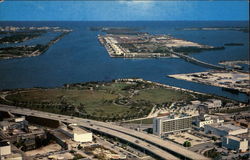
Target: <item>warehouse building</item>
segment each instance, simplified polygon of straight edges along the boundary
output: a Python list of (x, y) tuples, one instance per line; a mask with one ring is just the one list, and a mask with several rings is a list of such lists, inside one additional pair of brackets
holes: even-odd
[(223, 137), (222, 140), (222, 147), (226, 147), (228, 149), (234, 150), (240, 152), (246, 152), (248, 149), (248, 141), (247, 139), (234, 136), (225, 136), (227, 137)]
[(236, 135), (243, 134), (248, 132), (248, 129), (246, 128), (241, 127), (230, 124), (223, 124), (219, 123), (221, 124), (215, 124), (205, 125), (204, 129), (205, 133), (209, 133), (214, 134), (220, 136)]
[(72, 138), (72, 140), (76, 141), (77, 142), (92, 142), (92, 133), (87, 131), (83, 129), (78, 127), (79, 126), (73, 125), (69, 125), (69, 126), (61, 128), (61, 132), (68, 136)]
[(182, 114), (177, 116), (176, 115), (172, 115), (165, 117), (167, 116), (161, 117), (157, 117), (153, 119), (153, 132), (155, 135), (162, 136), (165, 134), (174, 132), (183, 131), (191, 129), (192, 126), (193, 116)]

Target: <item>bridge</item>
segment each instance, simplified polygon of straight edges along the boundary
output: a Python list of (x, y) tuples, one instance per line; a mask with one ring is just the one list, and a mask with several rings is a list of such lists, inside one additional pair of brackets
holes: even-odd
[(205, 61), (201, 61), (190, 56), (180, 53), (175, 52), (171, 49), (168, 49), (168, 53), (169, 52), (174, 55), (179, 57), (191, 63), (192, 63), (205, 67), (213, 69), (224, 70), (228, 70), (226, 67), (212, 64), (204, 62)]
[(8, 112), (13, 114), (17, 114), (36, 117), (49, 119), (56, 120), (67, 123), (74, 123), (85, 128), (98, 132), (112, 136), (132, 144), (137, 147), (143, 149), (146, 153), (150, 154), (159, 159), (163, 159), (165, 160), (169, 159), (173, 160), (178, 159), (198, 159), (206, 160), (210, 159), (199, 154), (189, 150), (182, 146), (174, 143), (170, 141), (160, 139), (160, 138), (155, 136), (122, 127), (114, 124), (97, 121), (75, 117), (63, 115), (56, 114), (45, 112), (21, 108), (13, 106), (5, 105), (0, 104), (0, 111)]

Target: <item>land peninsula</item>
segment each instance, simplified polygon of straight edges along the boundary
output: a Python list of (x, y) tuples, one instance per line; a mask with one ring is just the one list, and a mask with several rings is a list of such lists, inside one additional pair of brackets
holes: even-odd
[[(1, 47), (0, 50), (0, 59), (10, 59), (15, 58), (28, 57), (37, 56), (43, 53), (52, 45), (61, 39), (67, 34), (72, 31), (72, 30), (60, 28), (58, 27), (15, 27), (10, 26), (6, 27), (0, 27), (0, 34), (4, 36), (0, 39), (0, 44), (11, 44), (14, 46)], [(52, 39), (46, 44), (24, 45), (17, 45), (20, 43), (25, 42), (29, 40), (43, 36), (43, 35), (49, 33), (53, 33), (59, 33), (59, 35), (58, 35)]]
[(213, 71), (203, 72), (193, 73), (183, 74), (167, 75), (170, 77), (178, 79), (200, 83), (213, 86), (221, 87), (229, 91), (234, 91), (235, 93), (240, 92), (248, 94), (250, 94), (250, 81), (249, 77), (250, 75), (249, 73), (225, 70), (219, 70), (221, 71), (215, 70), (211, 70)]

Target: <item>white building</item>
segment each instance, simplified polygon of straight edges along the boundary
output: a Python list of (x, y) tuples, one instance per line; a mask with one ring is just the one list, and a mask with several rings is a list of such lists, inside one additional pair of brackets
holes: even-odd
[(217, 118), (216, 119), (212, 119), (211, 116), (210, 116), (206, 114), (202, 114), (196, 118), (195, 123), (198, 127), (203, 128), (204, 128), (205, 125), (207, 125), (215, 123), (223, 123), (224, 121), (225, 120), (221, 120)]
[(204, 125), (213, 124), (214, 122), (212, 118), (211, 120), (211, 117), (206, 114), (203, 114), (197, 117), (195, 122), (198, 127), (203, 128), (204, 128)]
[(11, 154), (11, 148), (10, 143), (6, 141), (2, 141), (1, 143), (0, 141), (0, 159), (2, 156), (9, 155)]
[(225, 136), (227, 137), (223, 137), (222, 140), (222, 147), (225, 147), (229, 149), (234, 150), (241, 152), (246, 152), (248, 148), (248, 141), (247, 139), (243, 139), (235, 136)]
[(174, 132), (187, 130), (191, 129), (192, 125), (193, 116), (187, 115), (183, 115), (183, 114), (178, 116), (170, 115), (172, 116), (157, 117), (153, 119), (153, 134), (160, 136), (165, 135), (163, 134)]
[(205, 133), (210, 133), (220, 136), (237, 135), (247, 133), (249, 129), (241, 127), (230, 124), (223, 124), (219, 123), (221, 124), (215, 124), (205, 125), (204, 128)]
[(92, 133), (85, 130), (74, 125), (70, 125), (70, 126), (62, 128), (61, 127), (61, 132), (62, 132), (66, 135), (70, 137), (75, 141), (78, 142), (92, 142), (92, 135), (93, 137)]

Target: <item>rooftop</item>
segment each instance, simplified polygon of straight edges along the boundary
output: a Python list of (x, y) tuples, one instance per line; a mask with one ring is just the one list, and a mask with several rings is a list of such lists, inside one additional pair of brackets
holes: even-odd
[(192, 115), (186, 114), (181, 114), (177, 115), (172, 115), (164, 116), (156, 117), (157, 119), (168, 120), (180, 119), (184, 118), (188, 118), (192, 117)]
[(11, 144), (7, 141), (0, 141), (0, 147), (9, 146)]
[(74, 125), (70, 125), (70, 126), (62, 128), (64, 130), (73, 134), (82, 134), (91, 133), (79, 127)]
[(245, 128), (237, 126), (230, 124), (219, 124), (215, 123), (217, 124), (211, 124), (208, 126), (212, 126), (217, 128), (218, 129), (228, 131), (233, 131), (243, 129)]
[(231, 136), (226, 136), (226, 138), (232, 139), (238, 141), (242, 141), (246, 139), (240, 137), (234, 136), (229, 135)]

